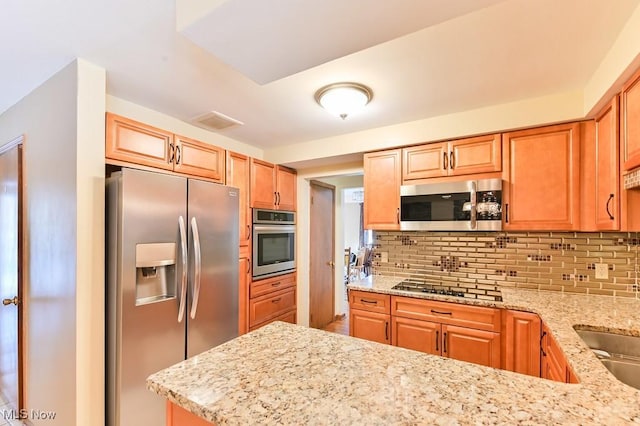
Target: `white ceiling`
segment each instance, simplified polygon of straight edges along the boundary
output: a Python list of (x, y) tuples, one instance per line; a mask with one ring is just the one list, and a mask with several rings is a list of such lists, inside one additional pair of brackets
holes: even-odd
[[(212, 109), (245, 123), (219, 132), (227, 136), (265, 149), (528, 98), (583, 89), (640, 0), (323, 0), (178, 0), (179, 13), (189, 3), (200, 6), (200, 14), (189, 17), (176, 28), (176, 0), (3, 0), (0, 15), (0, 112), (8, 108), (77, 56), (107, 69), (107, 93), (187, 121)], [(312, 97), (320, 86), (339, 81), (356, 81), (367, 85), (374, 90), (374, 99), (365, 112), (342, 121), (322, 110)]]

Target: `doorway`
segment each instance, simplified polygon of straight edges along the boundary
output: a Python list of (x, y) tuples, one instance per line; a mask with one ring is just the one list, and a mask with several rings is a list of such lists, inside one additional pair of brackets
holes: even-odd
[(0, 148), (0, 299), (4, 302), (0, 306), (0, 398), (12, 408), (18, 410), (24, 408), (23, 391), (23, 303), (23, 287), (22, 283), (23, 265), (23, 193), (22, 170), (22, 149), (23, 137), (19, 137)]
[(335, 186), (316, 181), (310, 181), (310, 223), (312, 224), (310, 232), (309, 265), (309, 327), (322, 329), (335, 319), (335, 285), (334, 272), (335, 264), (334, 257), (335, 235)]

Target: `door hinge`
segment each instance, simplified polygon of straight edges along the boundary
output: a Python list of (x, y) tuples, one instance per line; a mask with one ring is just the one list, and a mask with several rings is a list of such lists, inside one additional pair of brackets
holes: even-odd
[(311, 204), (314, 204), (314, 198), (312, 195), (311, 200)]

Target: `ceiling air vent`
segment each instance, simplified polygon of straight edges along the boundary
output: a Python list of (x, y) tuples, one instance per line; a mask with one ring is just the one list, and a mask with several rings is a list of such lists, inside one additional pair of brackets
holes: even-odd
[(245, 124), (242, 122), (234, 119), (216, 111), (212, 111), (196, 117), (191, 120), (196, 125), (203, 128), (216, 131), (226, 129), (235, 126)]

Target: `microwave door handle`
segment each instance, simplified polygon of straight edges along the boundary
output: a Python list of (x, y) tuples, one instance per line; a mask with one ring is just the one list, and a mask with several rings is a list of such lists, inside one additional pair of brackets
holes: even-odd
[(477, 229), (477, 222), (476, 218), (477, 214), (477, 210), (476, 187), (476, 181), (471, 181), (470, 197), (471, 201), (470, 222), (470, 229)]
[(202, 264), (201, 259), (201, 250), (198, 227), (197, 222), (194, 216), (191, 221), (191, 229), (193, 234), (194, 246), (194, 262), (195, 266), (194, 277), (194, 293), (192, 299), (192, 304), (190, 314), (190, 318), (195, 319), (199, 299), (199, 295), (201, 283), (201, 268)]
[(183, 216), (180, 216), (178, 220), (179, 225), (181, 256), (182, 266), (182, 274), (180, 283), (180, 295), (178, 313), (178, 322), (180, 323), (184, 318), (186, 305), (187, 285), (187, 270), (188, 266), (187, 251), (187, 247), (185, 227), (185, 222)]

